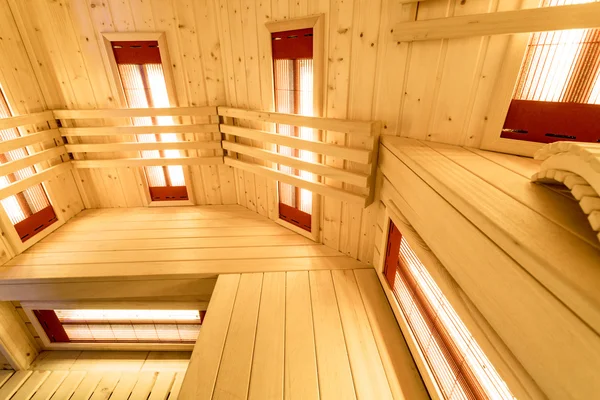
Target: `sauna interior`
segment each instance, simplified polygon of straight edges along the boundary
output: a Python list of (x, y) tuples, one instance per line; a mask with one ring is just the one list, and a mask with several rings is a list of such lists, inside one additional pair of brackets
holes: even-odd
[(585, 0), (0, 0), (0, 400), (351, 399), (369, 400), (600, 399), (600, 2)]

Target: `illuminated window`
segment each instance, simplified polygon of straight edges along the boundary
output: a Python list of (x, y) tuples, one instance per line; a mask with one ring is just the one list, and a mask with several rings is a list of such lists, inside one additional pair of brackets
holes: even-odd
[[(549, 143), (560, 140), (587, 142), (600, 142), (600, 126), (596, 123), (600, 118), (600, 29), (574, 29), (570, 30), (532, 33), (530, 39), (501, 137), (513, 139)], [(593, 2), (595, 0), (543, 0), (541, 6), (545, 7)]]
[[(112, 42), (113, 50), (119, 71), (121, 83), (124, 89), (128, 106), (132, 108), (165, 107), (170, 107), (169, 99), (157, 41), (146, 41), (142, 42)], [(152, 200), (187, 200), (188, 198), (182, 166), (173, 165), (169, 166), (153, 166), (145, 167), (146, 175)], [(134, 125), (172, 125), (174, 122), (172, 117), (145, 117), (133, 118)], [(145, 134), (137, 135), (138, 141), (143, 142), (178, 141), (177, 135), (173, 133), (165, 133), (161, 134)], [(178, 150), (147, 150), (141, 152), (142, 158), (177, 158), (181, 155)]]
[[(42, 185), (37, 184), (17, 194), (1, 200), (2, 205), (10, 220), (13, 224), (22, 242), (26, 241), (47, 227), (56, 222), (57, 218)], [(15, 182), (36, 174), (35, 168), (31, 166), (0, 177), (0, 188), (3, 188)], [(17, 148), (0, 155), (0, 163), (3, 164), (29, 156), (27, 148)], [(5, 142), (21, 137), (17, 128), (0, 130), (0, 141)], [(4, 95), (0, 89), (0, 118), (8, 118), (13, 116)]]
[[(311, 28), (291, 31), (272, 33), (272, 49), (274, 69), (275, 110), (278, 112), (313, 116), (313, 30)], [(280, 218), (310, 232), (311, 228), (312, 200), (312, 192), (283, 182), (279, 182), (279, 214)], [(277, 124), (277, 132), (282, 135), (299, 137), (310, 140), (314, 138), (313, 129), (282, 124)], [(282, 154), (308, 161), (317, 161), (315, 153), (283, 146), (278, 146), (277, 151)], [(313, 180), (313, 174), (279, 164), (279, 170), (289, 174), (299, 176), (305, 179)]]
[(515, 399), (506, 385), (449, 302), (396, 226), (390, 220), (390, 226), (384, 274), (400, 306), (401, 310), (444, 399)]
[(50, 341), (56, 343), (94, 343), (98, 342), (113, 343), (194, 343), (198, 336), (205, 312), (196, 310), (112, 310), (78, 309), (76, 310), (35, 310), (34, 313)]

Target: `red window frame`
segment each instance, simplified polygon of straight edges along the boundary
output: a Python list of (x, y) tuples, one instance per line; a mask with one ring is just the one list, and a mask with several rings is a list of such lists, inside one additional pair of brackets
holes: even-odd
[[(45, 333), (51, 343), (142, 343), (146, 344), (161, 343), (192, 343), (192, 341), (175, 342), (161, 341), (138, 341), (96, 340), (92, 341), (78, 340), (71, 340), (68, 335), (62, 323), (54, 310), (33, 310), (33, 312)], [(203, 323), (207, 312), (204, 310), (199, 311), (200, 317), (200, 327)], [(122, 323), (128, 325), (142, 325), (142, 323)], [(109, 323), (112, 325), (118, 325), (121, 323)]]
[[(272, 45), (272, 54), (273, 62), (275, 65), (276, 60), (294, 60), (293, 72), (294, 94), (294, 101), (293, 114), (300, 114), (300, 108), (299, 71), (298, 60), (303, 59), (313, 59), (313, 28), (302, 29), (271, 33)], [(293, 188), (294, 206), (282, 202), (280, 197), (278, 206), (279, 218), (308, 232), (312, 232), (312, 214), (300, 210), (301, 189), (290, 184)], [(276, 91), (277, 89), (277, 68), (274, 67), (274, 85)], [(280, 112), (277, 96), (275, 96), (275, 110)], [(296, 158), (300, 156), (298, 149), (294, 149), (292, 156)], [(299, 127), (293, 127), (294, 131), (293, 136), (299, 136)], [(299, 175), (297, 170), (295, 174)]]
[[(112, 46), (115, 59), (117, 65), (130, 64), (138, 65), (151, 64), (162, 64), (158, 41), (112, 41)], [(164, 177), (166, 182), (166, 186), (151, 186), (150, 181), (148, 181), (150, 196), (152, 201), (163, 201), (188, 200), (189, 198), (186, 186), (175, 186), (171, 184), (170, 175), (167, 165), (162, 167)], [(141, 76), (145, 87), (149, 88), (150, 86), (146, 76), (142, 72)], [(147, 88), (146, 97), (150, 108), (153, 107), (152, 100)], [(161, 142), (161, 135), (156, 133), (155, 137), (157, 142)], [(165, 150), (158, 151), (160, 157), (165, 157)], [(152, 124), (158, 125), (156, 117), (152, 117)]]
[[(20, 192), (14, 195), (22, 211), (27, 217), (23, 220), (13, 225), (21, 241), (25, 242), (54, 223), (59, 221), (50, 202), (50, 200), (43, 186), (39, 184), (47, 202), (48, 206), (34, 213), (24, 193)], [(2, 90), (0, 88), (0, 106), (3, 111), (2, 114), (13, 116), (12, 115), (8, 102)], [(15, 173), (11, 173), (6, 175), (7, 180), (12, 183), (18, 181), (17, 177)], [(2, 164), (9, 161), (5, 154), (0, 154), (0, 161)], [(22, 136), (17, 128), (12, 128), (13, 136), (18, 137)], [(25, 154), (30, 153), (24, 147)], [(30, 167), (35, 171), (34, 166)]]

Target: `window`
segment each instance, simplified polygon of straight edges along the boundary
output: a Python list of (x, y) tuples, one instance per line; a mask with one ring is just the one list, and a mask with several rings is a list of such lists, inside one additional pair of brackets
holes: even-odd
[[(589, 142), (600, 142), (600, 128), (597, 122), (600, 118), (600, 29), (575, 29), (571, 30), (533, 33), (530, 38), (513, 97), (502, 132), (501, 137), (505, 138), (546, 143), (562, 140)], [(593, 0), (542, 0), (542, 7), (594, 2)]]
[[(1, 200), (2, 205), (22, 242), (29, 240), (35, 235), (58, 220), (42, 185), (37, 184), (17, 194)], [(0, 177), (0, 188), (4, 188), (12, 183), (34, 175), (37, 171), (31, 166)], [(0, 163), (5, 164), (28, 156), (29, 154), (26, 148), (19, 148), (0, 154)], [(21, 137), (20, 132), (15, 128), (0, 130), (0, 140), (4, 142)], [(8, 118), (13, 116), (2, 91), (0, 89), (0, 118)]]
[(205, 312), (196, 310), (148, 310), (144, 309), (128, 310), (73, 309), (59, 310), (33, 310), (35, 315), (51, 343), (194, 343), (198, 336)]
[(385, 276), (399, 304), (402, 312), (441, 393), (444, 399), (515, 399), (506, 384), (498, 374), (440, 289), (396, 226), (390, 220), (390, 225), (384, 271)]
[[(313, 116), (313, 28), (272, 33), (272, 48), (274, 77), (275, 109), (278, 112)], [(278, 182), (279, 196), (279, 215), (281, 219), (310, 232), (311, 228), (312, 200), (312, 192), (283, 182)], [(283, 135), (300, 137), (306, 139), (314, 139), (312, 128), (298, 127), (282, 124), (277, 124), (277, 132)], [(317, 161), (314, 153), (283, 146), (278, 146), (277, 151), (282, 154), (308, 161)], [(285, 166), (279, 165), (279, 170), (289, 174), (299, 176), (305, 179), (312, 180), (314, 174)]]
[[(165, 107), (170, 107), (169, 99), (158, 45), (158, 41), (121, 42), (115, 41), (112, 46), (128, 106), (132, 108)], [(152, 200), (187, 200), (188, 196), (184, 178), (183, 167), (178, 165), (169, 166), (153, 166), (145, 167), (146, 176)], [(173, 117), (142, 117), (133, 119), (134, 125), (170, 125), (174, 124)], [(177, 141), (177, 135), (173, 133), (165, 133), (161, 134), (143, 134), (137, 135), (137, 141), (144, 142)], [(180, 158), (179, 150), (153, 150), (140, 152), (143, 158)]]

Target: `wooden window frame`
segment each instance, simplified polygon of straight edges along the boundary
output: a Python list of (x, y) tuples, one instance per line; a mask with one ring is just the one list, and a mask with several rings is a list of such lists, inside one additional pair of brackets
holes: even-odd
[[(24, 242), (21, 239), (4, 208), (0, 206), (0, 229), (3, 235), (0, 235), (3, 243), (11, 258), (23, 252), (49, 235), (66, 223), (65, 217), (60, 207), (56, 204), (55, 197), (52, 185), (52, 180), (40, 183), (44, 190), (56, 217), (58, 220), (42, 230)], [(13, 116), (20, 116), (11, 105), (17, 103), (11, 95), (10, 91), (6, 89), (6, 85), (1, 80), (2, 78), (0, 74), (0, 88), (7, 102)], [(22, 138), (28, 135), (24, 127), (20, 126), (16, 128)], [(48, 120), (49, 129), (56, 129), (57, 127), (55, 120)], [(25, 146), (30, 154), (35, 154), (38, 150), (32, 146)], [(35, 172), (42, 172), (37, 165), (33, 165)], [(47, 161), (42, 164), (46, 165)]]
[[(324, 61), (324, 16), (321, 14), (305, 17), (286, 20), (269, 22), (265, 24), (270, 43), (271, 45), (271, 34), (281, 32), (313, 28), (313, 112), (314, 116), (321, 117), (323, 114), (323, 79), (325, 66)], [(272, 184), (275, 188), (270, 190), (276, 194), (273, 207), (276, 214), (274, 218), (277, 223), (299, 234), (320, 243), (321, 205), (321, 195), (312, 192), (311, 232), (310, 232), (284, 220), (279, 217), (279, 201), (278, 184), (276, 180)], [(270, 44), (267, 51), (270, 67), (270, 92), (273, 97), (271, 102), (272, 106), (272, 111), (274, 111), (274, 78), (272, 48)], [(324, 133), (320, 131), (315, 131), (317, 140), (321, 139)], [(270, 145), (269, 150), (276, 151), (276, 145)]]
[[(176, 93), (175, 81), (169, 54), (166, 35), (164, 32), (106, 32), (102, 34), (105, 46), (105, 52), (104, 56), (111, 73), (107, 74), (112, 90), (116, 95), (116, 105), (120, 108), (126, 108), (128, 107), (124, 89), (120, 79), (120, 74), (113, 50), (112, 43), (117, 42), (146, 41), (158, 41), (161, 61), (170, 107), (178, 107), (178, 103)], [(196, 205), (195, 195), (192, 184), (192, 179), (190, 166), (182, 165), (187, 192), (188, 200), (166, 200), (160, 201), (152, 200), (150, 193), (150, 189), (143, 168), (132, 168), (136, 174), (136, 179), (141, 183), (138, 188), (145, 205), (149, 207), (158, 206), (162, 207), (167, 206), (175, 206)], [(179, 140), (184, 140), (183, 134), (177, 134)], [(180, 120), (175, 123), (184, 122)]]
[(90, 350), (115, 351), (119, 350), (128, 351), (192, 351), (194, 347), (195, 343), (96, 343), (90, 342), (86, 343), (70, 342), (52, 342), (39, 322), (34, 312), (35, 310), (76, 309), (163, 309), (186, 310), (195, 310), (206, 311), (208, 304), (205, 302), (166, 302), (162, 301), (152, 302), (125, 302), (73, 301), (29, 301), (21, 303), (22, 308), (33, 326), (41, 341), (44, 350)]

